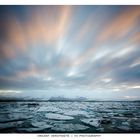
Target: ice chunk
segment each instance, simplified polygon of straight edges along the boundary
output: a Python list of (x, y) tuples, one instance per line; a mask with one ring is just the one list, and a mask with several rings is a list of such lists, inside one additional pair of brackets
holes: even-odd
[(100, 120), (98, 119), (81, 119), (82, 122), (89, 125), (96, 127), (98, 127), (100, 124)]
[(22, 124), (24, 122), (20, 121), (15, 121), (17, 122), (12, 122), (0, 123), (0, 129), (3, 129), (14, 128)]
[(90, 127), (78, 124), (60, 124), (56, 125), (51, 129), (59, 132), (70, 132), (75, 131), (88, 129)]
[(88, 113), (86, 111), (76, 110), (71, 110), (73, 111), (64, 112), (65, 116), (66, 115), (74, 116), (81, 115), (88, 117)]
[(49, 106), (45, 107), (46, 106), (42, 106), (38, 109), (39, 113), (40, 111), (53, 112), (57, 112), (62, 111), (58, 108), (53, 106)]
[(0, 122), (4, 123), (8, 122), (12, 122), (24, 120), (32, 118), (32, 117), (33, 116), (22, 113), (12, 113), (10, 114), (4, 114), (0, 115)]
[(73, 117), (59, 114), (55, 113), (48, 113), (44, 116), (47, 116), (45, 117), (49, 119), (60, 120), (70, 120), (75, 119)]
[(126, 131), (130, 131), (132, 129), (127, 125), (123, 125), (125, 126), (118, 126), (116, 127), (120, 130)]
[(46, 128), (51, 128), (52, 126), (47, 124), (46, 122), (32, 122), (31, 124), (35, 127), (40, 127), (45, 129)]
[(41, 130), (41, 132), (46, 128), (42, 127), (33, 127), (29, 128), (19, 128), (18, 131), (23, 132), (30, 132), (28, 133), (35, 132), (40, 132)]

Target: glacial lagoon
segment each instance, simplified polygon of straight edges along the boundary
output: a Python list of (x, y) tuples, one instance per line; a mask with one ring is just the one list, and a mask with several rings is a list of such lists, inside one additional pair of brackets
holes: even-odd
[(75, 102), (77, 101), (69, 102), (63, 102), (65, 101), (59, 102), (42, 101), (26, 102), (21, 102), (0, 102), (0, 133), (140, 133), (140, 102), (132, 101), (118, 101), (88, 102)]

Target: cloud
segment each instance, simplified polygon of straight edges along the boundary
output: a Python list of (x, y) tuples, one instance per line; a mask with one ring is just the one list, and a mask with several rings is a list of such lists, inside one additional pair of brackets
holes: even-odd
[(137, 24), (138, 20), (138, 18), (140, 15), (140, 11), (139, 6), (135, 6), (133, 7), (134, 6), (126, 8), (125, 9), (125, 10), (114, 18), (114, 19), (110, 21), (110, 22), (106, 27), (105, 25), (99, 36), (97, 40), (97, 42), (101, 42), (110, 41), (111, 38), (112, 40), (113, 41), (117, 41), (122, 38), (128, 35), (129, 35), (130, 32), (134, 29), (136, 24)]
[[(140, 6), (22, 6), (18, 7), (10, 6), (4, 6), (1, 11), (0, 16), (0, 26), (1, 30), (0, 35), (1, 39), (0, 44), (0, 88), (7, 90), (36, 90), (40, 89), (44, 90), (59, 89), (57, 88), (68, 90), (72, 89), (89, 90), (91, 91), (82, 93), (87, 94), (91, 97), (101, 93), (106, 90), (106, 95), (108, 91), (109, 93), (108, 97), (124, 98), (121, 93), (130, 92), (133, 90), (137, 90), (140, 83), (139, 62), (140, 47), (139, 46), (139, 26)], [(120, 97), (115, 95), (120, 92)], [(73, 93), (77, 94), (79, 93), (75, 92)]]

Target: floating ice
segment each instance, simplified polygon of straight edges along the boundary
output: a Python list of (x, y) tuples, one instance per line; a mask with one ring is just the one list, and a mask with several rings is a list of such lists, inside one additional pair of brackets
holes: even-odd
[(46, 128), (51, 128), (52, 126), (47, 124), (46, 122), (32, 122), (31, 124), (35, 127), (40, 127), (45, 129)]
[(59, 114), (53, 113), (48, 113), (44, 116), (47, 116), (45, 117), (49, 119), (62, 120), (70, 120), (75, 119), (73, 117)]
[(88, 113), (85, 111), (77, 110), (74, 110), (70, 111), (64, 112), (65, 115), (73, 116), (82, 115), (88, 117)]
[(39, 132), (44, 130), (46, 128), (42, 127), (32, 127), (34, 128), (30, 127), (32, 128), (23, 128), (17, 129), (21, 132), (30, 132), (28, 133), (35, 132)]
[(118, 126), (116, 127), (120, 130), (126, 131), (130, 131), (132, 129), (127, 125), (123, 125), (125, 126)]
[(37, 110), (40, 111), (52, 112), (56, 112), (61, 111), (60, 109), (54, 106), (46, 106), (48, 107), (44, 106), (42, 106)]
[(32, 118), (31, 116), (23, 113), (10, 113), (12, 114), (3, 115), (5, 114), (0, 115), (0, 122), (6, 123), (7, 122), (12, 122), (24, 120)]
[(88, 129), (90, 127), (78, 124), (61, 124), (54, 126), (52, 129), (52, 130), (64, 132), (70, 132), (75, 131)]
[(12, 102), (0, 103), (0, 132), (15, 133), (20, 132), (24, 133), (29, 132), (49, 132), (47, 133), (56, 132), (80, 132), (78, 131), (85, 132), (116, 132), (114, 133), (121, 132), (140, 132), (140, 114), (139, 112), (140, 102), (117, 102), (112, 102), (39, 102), (39, 105), (33, 109), (27, 106), (28, 102)]
[(81, 119), (82, 122), (89, 125), (96, 127), (98, 127), (100, 124), (100, 120), (98, 119)]
[(12, 122), (0, 123), (0, 130), (3, 129), (14, 128), (22, 124), (24, 122), (20, 121), (15, 121), (17, 122)]

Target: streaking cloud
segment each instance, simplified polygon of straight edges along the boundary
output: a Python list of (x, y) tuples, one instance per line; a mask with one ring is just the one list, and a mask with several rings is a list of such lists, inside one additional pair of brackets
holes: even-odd
[[(34, 96), (43, 98), (51, 96), (50, 93), (55, 94), (52, 96), (59, 96), (59, 94), (63, 96), (82, 96), (97, 99), (101, 99), (105, 97), (107, 99), (121, 99), (119, 100), (128, 99), (140, 99), (139, 91), (140, 83), (140, 28), (139, 30), (140, 22), (140, 6), (1, 6), (0, 19), (0, 90), (0, 94), (9, 92), (12, 96), (13, 91), (21, 91), (21, 93), (15, 96), (28, 97)], [(57, 93), (54, 91), (59, 91), (62, 93)], [(34, 94), (28, 91), (34, 91)]]

